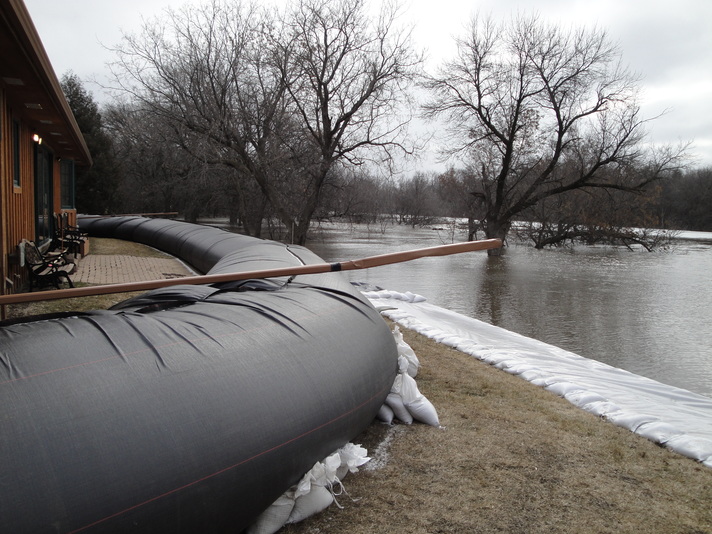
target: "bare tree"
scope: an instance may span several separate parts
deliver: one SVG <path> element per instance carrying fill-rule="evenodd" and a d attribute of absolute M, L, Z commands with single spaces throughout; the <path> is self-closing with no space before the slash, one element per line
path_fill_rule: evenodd
<path fill-rule="evenodd" d="M 377 20 L 371 20 L 366 0 L 299 0 L 286 19 L 284 38 L 279 40 L 281 53 L 280 67 L 293 109 L 312 149 L 299 152 L 300 169 L 305 187 L 310 192 L 296 222 L 296 235 L 301 243 L 305 239 L 311 217 L 318 205 L 321 190 L 328 181 L 331 170 L 336 163 L 360 165 L 369 160 L 390 163 L 395 150 L 409 152 L 403 141 L 411 114 L 402 115 L 409 100 L 408 85 L 414 78 L 423 59 L 413 53 L 409 32 L 396 27 L 398 9 L 390 1 L 384 4 Z"/>
<path fill-rule="evenodd" d="M 437 191 L 434 185 L 436 178 L 431 174 L 416 172 L 413 176 L 399 183 L 396 192 L 395 209 L 400 224 L 408 224 L 415 228 L 416 226 L 430 224 L 436 219 L 437 211 Z"/>
<path fill-rule="evenodd" d="M 281 18 L 273 11 L 226 0 L 212 0 L 206 4 L 167 11 L 164 17 L 145 24 L 139 36 L 125 36 L 122 45 L 116 48 L 117 60 L 112 67 L 121 92 L 172 126 L 177 144 L 205 163 L 226 165 L 258 185 L 273 211 L 298 244 L 305 242 L 310 222 L 335 162 L 357 164 L 365 160 L 367 148 L 380 149 L 387 159 L 394 148 L 403 146 L 398 138 L 408 120 L 397 121 L 396 113 L 405 96 L 403 85 L 411 79 L 419 61 L 412 54 L 407 34 L 395 30 L 396 9 L 386 10 L 377 23 L 370 20 L 364 0 L 301 0 Z"/>
<path fill-rule="evenodd" d="M 162 212 L 181 211 L 190 219 L 200 215 L 199 210 L 209 208 L 216 196 L 212 181 L 206 180 L 205 166 L 191 157 L 173 140 L 173 132 L 151 114 L 129 106 L 109 105 L 104 110 L 105 121 L 113 139 L 117 158 L 121 164 L 121 179 L 118 192 L 121 202 L 116 208 L 122 212 Z"/>
<path fill-rule="evenodd" d="M 622 189 L 583 188 L 548 197 L 522 213 L 514 232 L 518 237 L 533 241 L 536 248 L 582 243 L 589 244 L 606 244 L 629 247 L 633 245 L 651 251 L 669 246 L 675 233 L 659 229 L 660 204 L 662 199 L 663 181 L 657 181 L 633 193 Z M 617 177 L 617 183 L 642 182 L 641 176 L 628 177 Z M 636 173 L 646 172 L 644 168 L 635 168 Z"/>
<path fill-rule="evenodd" d="M 253 5 L 223 0 L 213 0 L 198 6 L 186 6 L 178 10 L 167 9 L 163 17 L 145 22 L 140 35 L 124 35 L 123 43 L 115 49 L 117 59 L 111 66 L 120 94 L 148 113 L 153 114 L 159 122 L 172 128 L 174 142 L 193 157 L 206 164 L 225 166 L 233 170 L 236 202 L 243 207 L 254 206 L 255 191 L 245 180 L 256 184 L 282 220 L 291 221 L 290 207 L 282 202 L 285 196 L 277 193 L 289 155 L 285 153 L 275 133 L 289 128 L 292 121 L 286 112 L 285 89 L 281 74 L 274 64 L 270 45 L 276 24 L 274 15 Z M 250 234 L 260 235 L 260 223 L 246 226 Z M 290 201 L 299 205 L 299 198 Z"/>
<path fill-rule="evenodd" d="M 547 198 L 578 189 L 612 189 L 635 191 L 680 165 L 683 149 L 666 149 L 646 155 L 642 148 L 646 120 L 641 117 L 637 97 L 637 79 L 621 65 L 619 52 L 602 30 L 567 30 L 541 22 L 536 16 L 519 16 L 501 24 L 475 15 L 465 37 L 457 40 L 458 55 L 425 83 L 434 96 L 425 108 L 430 115 L 446 118 L 450 129 L 452 154 L 464 155 L 480 187 L 473 193 L 482 203 L 484 229 L 487 237 L 504 239 L 515 216 Z M 653 170 L 636 180 L 620 181 L 619 177 L 632 175 L 624 170 L 644 162 Z"/>

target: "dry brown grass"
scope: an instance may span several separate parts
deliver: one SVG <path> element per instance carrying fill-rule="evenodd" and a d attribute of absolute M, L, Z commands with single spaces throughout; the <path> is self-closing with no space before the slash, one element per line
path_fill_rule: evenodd
<path fill-rule="evenodd" d="M 92 237 L 90 244 L 92 254 L 103 255 L 125 255 L 139 257 L 147 257 L 166 258 L 171 256 L 156 249 L 138 243 L 116 239 L 102 238 L 98 238 Z"/>
<path fill-rule="evenodd" d="M 417 379 L 420 389 L 437 407 L 443 429 L 420 425 L 390 427 L 375 423 L 360 439 L 371 455 L 386 436 L 391 439 L 386 466 L 348 476 L 345 484 L 351 498 L 343 496 L 338 499 L 343 509 L 334 506 L 302 523 L 283 528 L 284 534 L 329 533 L 369 534 L 376 533 L 607 533 L 634 532 L 693 533 L 712 532 L 712 470 L 581 410 L 549 392 L 407 330 L 404 336 L 423 364 Z"/>

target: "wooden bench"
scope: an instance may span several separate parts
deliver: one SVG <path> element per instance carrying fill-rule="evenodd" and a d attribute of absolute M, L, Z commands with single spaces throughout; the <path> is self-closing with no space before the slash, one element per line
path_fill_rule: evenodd
<path fill-rule="evenodd" d="M 88 234 L 82 231 L 78 228 L 69 224 L 67 213 L 54 213 L 54 239 L 55 247 L 62 250 L 67 250 L 74 254 L 84 256 L 88 251 Z"/>
<path fill-rule="evenodd" d="M 61 252 L 52 252 L 44 254 L 33 241 L 24 241 L 25 257 L 25 262 L 29 270 L 30 292 L 35 285 L 39 289 L 44 286 L 52 285 L 59 290 L 61 285 L 65 280 L 70 287 L 74 287 L 69 275 L 73 273 L 76 269 L 76 265 Z"/>

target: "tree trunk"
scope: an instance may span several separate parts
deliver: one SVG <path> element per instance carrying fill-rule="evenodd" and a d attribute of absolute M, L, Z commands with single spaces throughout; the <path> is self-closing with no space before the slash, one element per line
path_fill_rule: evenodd
<path fill-rule="evenodd" d="M 477 231 L 478 221 L 476 224 L 476 220 L 474 217 L 470 216 L 469 218 L 468 216 L 468 241 L 472 241 L 475 240 Z"/>
<path fill-rule="evenodd" d="M 491 219 L 488 218 L 485 224 L 485 228 L 486 238 L 491 239 L 502 239 L 503 247 L 494 249 L 488 249 L 488 256 L 499 256 L 504 253 L 504 244 L 511 225 L 510 221 L 502 221 L 495 218 Z"/>
<path fill-rule="evenodd" d="M 292 243 L 298 245 L 302 246 L 306 245 L 307 235 L 310 223 L 310 219 L 304 219 L 296 223 L 294 227 L 294 231 L 291 239 Z"/>

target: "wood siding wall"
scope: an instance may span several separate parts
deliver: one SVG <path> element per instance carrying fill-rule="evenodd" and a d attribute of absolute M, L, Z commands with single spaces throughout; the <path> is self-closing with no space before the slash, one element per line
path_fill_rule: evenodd
<path fill-rule="evenodd" d="M 35 147 L 30 129 L 7 103 L 3 94 L 2 101 L 0 151 L 2 162 L 0 169 L 0 185 L 2 189 L 2 235 L 2 282 L 4 293 L 11 293 L 20 291 L 27 280 L 26 268 L 18 265 L 16 259 L 12 257 L 16 252 L 18 244 L 24 239 L 34 240 L 35 230 L 34 172 Z M 19 122 L 20 182 L 19 186 L 14 185 L 13 123 L 14 119 Z"/>
<path fill-rule="evenodd" d="M 5 91 L 0 88 L 0 294 L 6 293 L 5 289 L 7 284 L 6 279 L 8 275 L 8 261 L 5 238 L 7 225 L 6 216 L 7 211 L 6 204 L 6 198 L 7 194 L 6 187 L 7 178 L 9 172 L 7 168 L 10 160 L 9 150 L 7 140 L 10 133 L 8 130 L 6 117 L 8 112 Z"/>
<path fill-rule="evenodd" d="M 0 294 L 9 294 L 21 291 L 28 280 L 26 267 L 19 265 L 16 256 L 18 246 L 23 239 L 35 241 L 35 186 L 36 146 L 32 139 L 33 131 L 16 111 L 11 108 L 7 101 L 4 91 L 0 90 L 0 277 Z M 76 209 L 61 210 L 60 163 L 56 158 L 51 157 L 53 212 L 69 212 L 69 224 L 76 225 Z M 20 129 L 19 135 L 20 163 L 20 186 L 14 185 L 14 172 L 15 166 L 13 148 L 13 121 L 18 121 Z"/>

